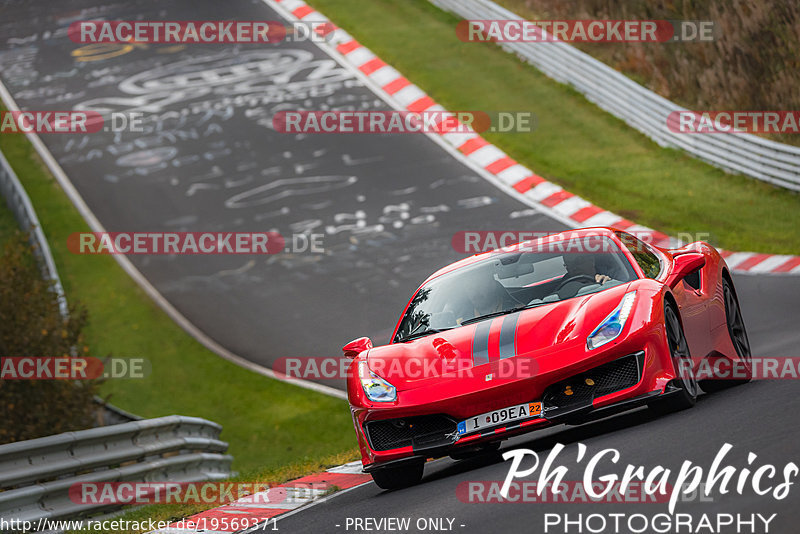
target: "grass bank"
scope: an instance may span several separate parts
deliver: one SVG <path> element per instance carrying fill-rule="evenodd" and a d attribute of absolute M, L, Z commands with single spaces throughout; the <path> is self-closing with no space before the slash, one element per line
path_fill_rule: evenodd
<path fill-rule="evenodd" d="M 711 242 L 726 249 L 800 254 L 800 195 L 748 178 L 729 174 L 675 150 L 663 148 L 599 108 L 568 87 L 556 82 L 491 43 L 464 43 L 457 38 L 455 28 L 458 19 L 423 0 L 311 0 L 312 5 L 413 81 L 449 110 L 524 110 L 536 112 L 539 127 L 532 133 L 486 134 L 486 138 L 539 174 L 602 207 L 672 235 L 680 232 L 711 233 Z"/>

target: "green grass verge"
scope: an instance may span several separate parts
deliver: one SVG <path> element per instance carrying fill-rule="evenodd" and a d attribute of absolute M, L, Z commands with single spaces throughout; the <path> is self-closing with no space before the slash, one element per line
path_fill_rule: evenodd
<path fill-rule="evenodd" d="M 711 233 L 711 243 L 732 250 L 798 254 L 800 250 L 800 195 L 743 176 L 731 175 L 677 151 L 662 148 L 616 118 L 594 106 L 573 89 L 553 81 L 529 65 L 489 43 L 464 43 L 455 34 L 457 19 L 424 0 L 310 0 L 313 5 L 450 110 L 524 110 L 536 112 L 539 126 L 534 133 L 486 134 L 487 139 L 542 176 L 608 210 L 675 236 L 678 232 Z"/>
<path fill-rule="evenodd" d="M 0 135 L 0 147 L 28 192 L 49 242 L 68 300 L 80 300 L 88 309 L 90 323 L 83 333 L 94 356 L 142 357 L 150 360 L 153 372 L 145 379 L 107 381 L 101 391 L 114 405 L 147 418 L 176 414 L 204 417 L 223 425 L 222 439 L 230 443 L 229 453 L 234 456 L 234 468 L 245 475 L 259 469 L 276 469 L 299 462 L 313 463 L 340 453 L 347 459 L 356 459 L 356 442 L 346 401 L 329 397 L 263 376 L 230 363 L 208 350 L 178 327 L 127 275 L 110 256 L 78 256 L 67 251 L 67 238 L 70 233 L 90 230 L 41 161 L 27 139 L 21 135 Z M 9 231 L 9 214 L 0 209 L 0 235 Z"/>

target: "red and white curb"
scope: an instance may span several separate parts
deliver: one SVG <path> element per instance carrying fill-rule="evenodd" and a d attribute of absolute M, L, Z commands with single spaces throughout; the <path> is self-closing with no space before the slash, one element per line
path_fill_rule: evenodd
<path fill-rule="evenodd" d="M 516 161 L 474 132 L 462 133 L 435 133 L 456 150 L 468 162 L 489 174 L 502 185 L 504 189 L 575 227 L 610 226 L 633 233 L 658 246 L 680 247 L 679 241 L 665 234 L 635 223 L 611 212 L 607 211 L 543 178 Z M 414 112 L 442 112 L 441 121 L 453 116 L 418 87 L 360 43 L 344 30 L 336 26 L 326 17 L 301 0 L 262 0 L 291 21 L 327 23 L 317 28 L 317 33 L 327 37 L 331 46 L 326 48 L 343 59 L 345 63 L 364 76 L 399 108 Z M 738 272 L 800 274 L 800 256 L 794 256 L 722 251 L 730 268 Z"/>
<path fill-rule="evenodd" d="M 255 525 L 260 524 L 259 528 L 268 531 L 272 527 L 263 528 L 263 522 L 276 520 L 300 508 L 318 501 L 335 490 L 340 491 L 355 488 L 371 481 L 371 476 L 363 473 L 361 461 L 356 461 L 329 469 L 325 472 L 309 475 L 274 487 L 268 491 L 256 493 L 223 506 L 205 511 L 189 517 L 166 528 L 153 531 L 147 534 L 196 534 L 200 532 L 209 534 L 242 532 L 252 530 Z M 280 492 L 280 499 L 275 499 L 275 488 L 285 488 L 284 492 Z M 269 502 L 271 497 L 279 502 Z M 239 527 L 247 524 L 245 529 Z"/>

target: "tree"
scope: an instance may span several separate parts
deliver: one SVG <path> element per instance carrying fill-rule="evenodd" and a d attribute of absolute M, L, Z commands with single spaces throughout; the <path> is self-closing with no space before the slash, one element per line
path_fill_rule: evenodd
<path fill-rule="evenodd" d="M 65 318 L 60 314 L 57 297 L 51 282 L 44 280 L 35 260 L 34 252 L 23 233 L 18 232 L 4 244 L 0 258 L 0 358 L 13 357 L 63 357 L 88 356 L 88 348 L 84 345 L 81 332 L 88 320 L 88 313 L 83 306 L 73 304 L 69 310 L 69 317 Z M 0 380 L 0 444 L 92 427 L 95 410 L 93 398 L 98 386 L 96 380 Z"/>

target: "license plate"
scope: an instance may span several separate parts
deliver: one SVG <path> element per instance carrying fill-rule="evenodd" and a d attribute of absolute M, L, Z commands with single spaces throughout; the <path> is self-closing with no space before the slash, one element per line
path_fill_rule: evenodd
<path fill-rule="evenodd" d="M 541 416 L 542 412 L 542 402 L 531 402 L 496 410 L 472 417 L 458 423 L 458 434 L 463 435 L 477 430 L 481 430 L 507 423 L 532 417 Z"/>

